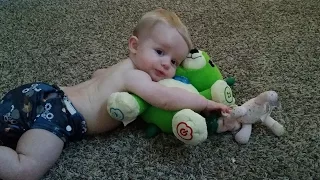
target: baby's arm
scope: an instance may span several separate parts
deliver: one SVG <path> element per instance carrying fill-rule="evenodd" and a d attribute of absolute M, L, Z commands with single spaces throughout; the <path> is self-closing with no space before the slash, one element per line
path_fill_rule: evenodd
<path fill-rule="evenodd" d="M 95 71 L 92 75 L 92 78 L 105 74 L 107 70 L 106 68 L 101 68 L 103 69 L 99 69 Z"/>
<path fill-rule="evenodd" d="M 228 111 L 228 107 L 218 103 L 208 100 L 202 96 L 194 93 L 189 92 L 180 88 L 168 87 L 164 86 L 157 82 L 153 82 L 148 74 L 142 71 L 134 70 L 134 71 L 126 73 L 125 77 L 125 83 L 126 91 L 133 93 L 139 96 L 147 102 L 153 106 L 168 110 L 178 110 L 186 108 L 187 109 L 191 109 L 195 111 L 210 110 L 216 110 L 220 109 L 223 111 Z"/>

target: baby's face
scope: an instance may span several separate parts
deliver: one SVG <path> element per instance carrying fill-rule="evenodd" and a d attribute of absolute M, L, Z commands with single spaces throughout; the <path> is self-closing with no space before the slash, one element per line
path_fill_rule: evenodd
<path fill-rule="evenodd" d="M 140 69 L 148 73 L 151 77 L 153 81 L 157 81 L 168 78 L 172 78 L 175 74 L 177 66 L 185 59 L 188 54 L 189 50 L 187 44 L 183 38 L 175 28 L 173 28 L 166 24 L 162 23 L 157 23 L 147 37 L 139 38 L 139 41 L 136 56 L 136 66 Z"/>

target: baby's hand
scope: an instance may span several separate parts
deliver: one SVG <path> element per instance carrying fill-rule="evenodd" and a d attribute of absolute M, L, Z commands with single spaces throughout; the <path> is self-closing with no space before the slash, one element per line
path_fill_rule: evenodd
<path fill-rule="evenodd" d="M 205 111 L 217 111 L 217 110 L 222 112 L 224 114 L 230 113 L 232 109 L 232 108 L 228 106 L 221 103 L 213 102 L 215 101 L 208 100 L 207 107 L 206 106 Z"/>

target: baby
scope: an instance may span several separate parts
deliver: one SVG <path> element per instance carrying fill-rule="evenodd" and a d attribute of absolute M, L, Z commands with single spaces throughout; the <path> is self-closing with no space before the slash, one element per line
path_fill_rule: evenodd
<path fill-rule="evenodd" d="M 203 111 L 219 110 L 223 112 L 229 112 L 230 108 L 224 105 L 208 100 L 201 96 L 181 89 L 165 87 L 155 82 L 167 78 L 172 78 L 175 74 L 176 68 L 186 57 L 192 45 L 187 29 L 175 13 L 162 9 L 158 9 L 145 14 L 137 24 L 128 42 L 129 54 L 128 58 L 109 68 L 97 70 L 93 75 L 91 79 L 77 85 L 69 87 L 64 87 L 38 82 L 22 85 L 10 91 L 1 99 L 0 107 L 0 179 L 40 179 L 55 163 L 67 143 L 71 141 L 80 140 L 87 134 L 95 134 L 110 131 L 119 126 L 121 122 L 113 119 L 109 116 L 106 105 L 107 100 L 111 93 L 124 91 L 137 94 L 151 105 L 169 110 L 176 110 L 187 108 L 198 112 Z"/>

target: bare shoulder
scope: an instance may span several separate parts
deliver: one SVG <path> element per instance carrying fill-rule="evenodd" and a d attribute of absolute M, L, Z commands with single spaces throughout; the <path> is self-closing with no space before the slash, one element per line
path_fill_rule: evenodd
<path fill-rule="evenodd" d="M 114 73 L 117 77 L 114 78 L 121 79 L 122 82 L 127 83 L 135 82 L 141 80 L 151 80 L 150 76 L 145 72 L 138 69 L 136 69 L 134 65 L 130 59 L 127 59 L 119 63 L 115 66 L 109 68 L 115 68 L 112 70 L 110 70 L 110 72 L 113 71 Z M 100 72 L 105 72 L 105 70 L 101 70 Z M 115 71 L 117 72 L 114 72 Z"/>
<path fill-rule="evenodd" d="M 126 84 L 129 82 L 135 82 L 146 78 L 150 76 L 146 73 L 142 71 L 136 69 L 134 65 L 130 59 L 125 59 L 114 65 L 107 68 L 104 68 L 96 70 L 93 74 L 92 79 L 97 79 L 95 80 L 99 81 L 99 85 L 100 87 L 105 85 L 106 86 L 102 89 L 105 89 L 105 87 L 113 87 L 112 89 L 116 91 L 125 91 L 126 89 Z"/>
<path fill-rule="evenodd" d="M 144 86 L 148 84 L 153 82 L 151 78 L 148 73 L 145 72 L 137 69 L 131 69 L 133 70 L 126 71 L 122 76 L 124 84 L 125 90 L 126 91 L 132 92 L 132 87 L 135 86 Z"/>

